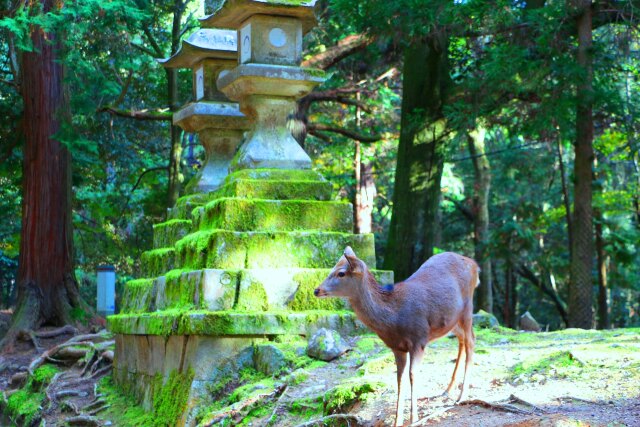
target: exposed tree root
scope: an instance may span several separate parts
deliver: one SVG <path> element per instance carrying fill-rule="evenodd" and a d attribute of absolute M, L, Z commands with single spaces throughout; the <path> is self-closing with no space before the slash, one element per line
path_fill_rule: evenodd
<path fill-rule="evenodd" d="M 37 338 L 51 338 L 59 336 L 65 334 L 71 334 L 75 335 L 78 333 L 78 329 L 71 325 L 66 325 L 59 328 L 54 329 L 46 331 L 28 331 L 33 333 Z"/>
<path fill-rule="evenodd" d="M 470 405 L 481 406 L 489 409 L 525 415 L 532 415 L 532 412 L 527 410 L 522 409 L 510 404 L 491 403 L 478 399 L 471 399 L 473 400 L 468 400 L 457 403 L 458 406 Z"/>
<path fill-rule="evenodd" d="M 570 396 L 562 396 L 564 397 L 559 397 L 555 399 L 562 403 L 562 401 L 574 401 L 589 404 L 596 405 L 600 403 L 593 401 L 576 397 Z"/>
<path fill-rule="evenodd" d="M 229 419 L 236 423 L 240 421 L 244 417 L 246 413 L 259 404 L 264 405 L 268 402 L 281 396 L 287 388 L 287 384 L 284 383 L 279 385 L 270 393 L 259 394 L 243 401 L 231 405 L 228 410 L 222 411 L 218 413 L 213 417 L 206 420 L 206 424 L 201 424 L 208 427 L 215 425 Z"/>
<path fill-rule="evenodd" d="M 355 415 L 349 414 L 333 414 L 324 417 L 306 422 L 302 424 L 297 425 L 296 427 L 306 427 L 323 426 L 327 421 L 338 420 L 346 421 L 347 425 L 351 425 L 350 422 L 354 422 L 354 426 L 358 426 L 364 424 L 361 418 Z"/>
<path fill-rule="evenodd" d="M 89 415 L 78 415 L 76 416 L 65 418 L 65 422 L 70 425 L 87 426 L 100 426 L 101 424 L 99 419 L 93 416 Z"/>
<path fill-rule="evenodd" d="M 285 385 L 285 386 L 279 397 L 275 403 L 274 408 L 274 409 L 266 424 L 266 426 L 270 426 L 274 422 L 275 422 L 280 403 L 286 393 L 287 385 Z"/>
<path fill-rule="evenodd" d="M 531 415 L 535 412 L 547 412 L 540 408 L 514 395 L 511 395 L 508 401 L 512 403 L 516 403 L 530 407 L 532 411 L 522 409 L 514 405 L 507 403 L 492 403 L 477 399 L 463 401 L 452 406 L 448 406 L 435 410 L 427 416 L 411 424 L 410 427 L 415 427 L 424 425 L 426 422 L 440 417 L 446 413 L 452 410 L 457 406 L 464 406 L 468 405 L 481 406 L 488 409 L 525 415 Z"/>
<path fill-rule="evenodd" d="M 533 411 L 538 412 L 545 413 L 546 411 L 539 407 L 514 395 L 515 394 L 511 394 L 509 398 L 510 403 L 515 403 L 523 405 L 532 408 Z"/>

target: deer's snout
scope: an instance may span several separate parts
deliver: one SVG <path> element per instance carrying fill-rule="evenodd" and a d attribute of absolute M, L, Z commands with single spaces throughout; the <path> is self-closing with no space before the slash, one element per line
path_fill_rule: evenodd
<path fill-rule="evenodd" d="M 328 295 L 328 294 L 325 290 L 320 287 L 319 287 L 314 290 L 314 295 L 317 297 L 323 297 Z"/>

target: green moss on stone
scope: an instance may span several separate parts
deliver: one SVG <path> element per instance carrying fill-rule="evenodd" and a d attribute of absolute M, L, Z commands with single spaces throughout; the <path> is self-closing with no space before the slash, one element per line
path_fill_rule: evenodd
<path fill-rule="evenodd" d="M 323 181 L 276 180 L 239 179 L 226 186 L 223 195 L 227 197 L 236 197 L 252 199 L 287 200 L 329 200 L 331 195 L 332 188 L 330 183 Z"/>
<path fill-rule="evenodd" d="M 319 173 L 312 170 L 286 169 L 242 169 L 230 175 L 225 179 L 226 183 L 230 183 L 238 179 L 272 180 L 283 180 L 306 181 L 325 181 L 324 177 Z"/>
<path fill-rule="evenodd" d="M 356 379 L 341 384 L 333 388 L 326 393 L 324 397 L 324 409 L 326 414 L 331 414 L 341 412 L 347 412 L 357 402 L 366 400 L 376 391 L 384 387 L 383 384 L 376 382 L 370 382 L 363 379 Z"/>
<path fill-rule="evenodd" d="M 302 268 L 332 268 L 341 256 L 346 246 L 351 246 L 372 269 L 375 265 L 375 252 L 373 235 L 369 234 L 355 235 L 348 233 L 299 231 L 293 232 L 235 232 L 218 229 L 193 233 L 180 240 L 176 245 L 177 257 L 177 264 L 184 268 L 197 269 L 207 268 L 226 269 L 295 267 Z"/>
<path fill-rule="evenodd" d="M 346 306 L 344 300 L 337 298 L 317 298 L 313 292 L 322 282 L 327 276 L 328 270 L 323 270 L 319 271 L 306 271 L 298 273 L 294 276 L 294 281 L 300 284 L 293 298 L 286 308 L 296 311 L 317 310 L 343 310 Z"/>
<path fill-rule="evenodd" d="M 310 326 L 321 324 L 328 327 L 334 326 L 338 327 L 342 324 L 353 324 L 355 318 L 352 312 L 313 311 L 295 313 L 290 311 L 244 312 L 235 310 L 227 311 L 214 311 L 170 309 L 151 313 L 135 314 L 121 314 L 109 316 L 107 320 L 109 329 L 114 333 L 121 334 L 172 335 L 236 336 L 251 335 L 269 335 L 292 334 L 305 335 Z"/>
<path fill-rule="evenodd" d="M 176 371 L 172 371 L 169 377 L 165 380 L 158 374 L 155 378 L 153 390 L 153 411 L 157 421 L 167 426 L 175 426 L 185 411 L 194 376 L 194 372 L 191 370 L 185 373 L 180 373 Z"/>
<path fill-rule="evenodd" d="M 234 308 L 243 311 L 252 310 L 265 311 L 269 310 L 268 298 L 265 290 L 262 284 L 250 278 L 245 279 L 241 279 L 238 298 L 237 302 Z"/>
<path fill-rule="evenodd" d="M 126 313 L 145 312 L 150 310 L 155 298 L 154 287 L 154 279 L 145 278 L 128 281 L 125 285 L 123 295 L 121 299 L 121 312 Z"/>
<path fill-rule="evenodd" d="M 220 198 L 209 203 L 204 207 L 205 211 L 198 224 L 200 230 L 211 229 L 222 229 L 238 231 L 282 231 L 311 230 L 350 232 L 353 228 L 353 212 L 351 204 L 343 202 L 304 200 L 273 200 L 230 198 Z"/>
<path fill-rule="evenodd" d="M 160 248 L 144 252 L 141 257 L 141 264 L 142 276 L 147 277 L 154 277 L 162 275 L 165 272 L 174 268 L 175 262 L 175 251 L 173 247 L 169 247 L 165 248 Z"/>
<path fill-rule="evenodd" d="M 176 242 L 187 234 L 188 234 L 191 229 L 192 221 L 184 219 L 171 219 L 171 220 L 161 223 L 153 225 L 154 243 L 154 248 L 164 248 L 173 246 Z"/>

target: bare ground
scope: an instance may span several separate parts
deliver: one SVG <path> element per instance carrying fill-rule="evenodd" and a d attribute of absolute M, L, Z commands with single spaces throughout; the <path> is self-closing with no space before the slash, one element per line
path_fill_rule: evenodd
<path fill-rule="evenodd" d="M 462 427 L 481 426 L 640 426 L 640 330 L 589 331 L 575 330 L 547 333 L 520 333 L 503 329 L 499 331 L 477 330 L 476 354 L 471 375 L 469 400 L 456 405 L 450 400 L 439 397 L 450 379 L 457 350 L 457 340 L 444 338 L 431 344 L 417 373 L 416 388 L 419 398 L 419 420 L 413 425 Z M 351 338 L 353 350 L 336 360 L 305 372 L 303 382 L 289 384 L 278 400 L 264 403 L 264 411 L 250 414 L 234 422 L 249 426 L 285 426 L 312 425 L 311 420 L 322 418 L 323 396 L 333 388 L 355 380 L 369 382 L 374 390 L 349 403 L 340 412 L 352 417 L 332 424 L 375 427 L 392 425 L 395 408 L 396 390 L 395 366 L 391 352 L 374 336 Z M 27 340 L 19 343 L 14 352 L 0 357 L 0 390 L 8 390 L 11 376 L 21 371 L 39 354 Z M 78 389 L 81 395 L 62 399 L 77 407 L 88 406 L 94 399 L 94 385 L 102 375 L 82 382 Z M 69 405 L 61 404 L 46 413 L 46 425 L 64 425 L 63 420 L 69 417 Z M 111 418 L 108 412 L 94 414 L 98 425 L 124 425 Z M 70 334 L 39 341 L 42 347 L 51 347 L 68 339 Z M 79 368 L 74 364 L 65 374 L 70 378 L 79 377 Z M 409 401 L 405 408 L 405 425 L 409 424 Z M 408 380 L 404 379 L 404 386 L 408 388 Z"/>

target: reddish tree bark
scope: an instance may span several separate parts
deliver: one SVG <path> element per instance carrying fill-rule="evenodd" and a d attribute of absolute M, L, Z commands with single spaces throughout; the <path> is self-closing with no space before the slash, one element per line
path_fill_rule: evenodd
<path fill-rule="evenodd" d="M 592 23 L 591 0 L 581 0 L 577 3 L 581 10 L 577 23 L 578 38 L 577 63 L 582 70 L 583 74 L 577 88 L 576 131 L 574 170 L 575 179 L 574 194 L 574 209 L 572 223 L 571 277 L 569 291 L 569 326 L 588 329 L 593 327 L 593 288 L 592 275 L 594 251 L 593 232 L 592 187 L 593 174 L 592 170 L 594 157 L 593 148 L 593 137 L 594 133 L 592 108 L 593 102 L 593 68 L 591 52 L 592 48 Z"/>
<path fill-rule="evenodd" d="M 73 307 L 85 307 L 79 296 L 73 269 L 74 264 L 71 213 L 71 166 L 70 152 L 54 137 L 60 129 L 61 116 L 64 112 L 65 100 L 63 89 L 63 65 L 56 59 L 61 45 L 55 34 L 44 32 L 41 28 L 32 27 L 33 52 L 23 52 L 22 73 L 22 93 L 24 105 L 24 140 L 22 227 L 17 283 L 18 287 L 18 300 L 11 327 L 2 343 L 3 347 L 11 344 L 17 333 L 24 329 L 34 329 L 44 324 L 59 325 L 72 322 L 70 312 Z M 51 0 L 44 0 L 42 4 L 44 13 L 57 5 Z"/>

